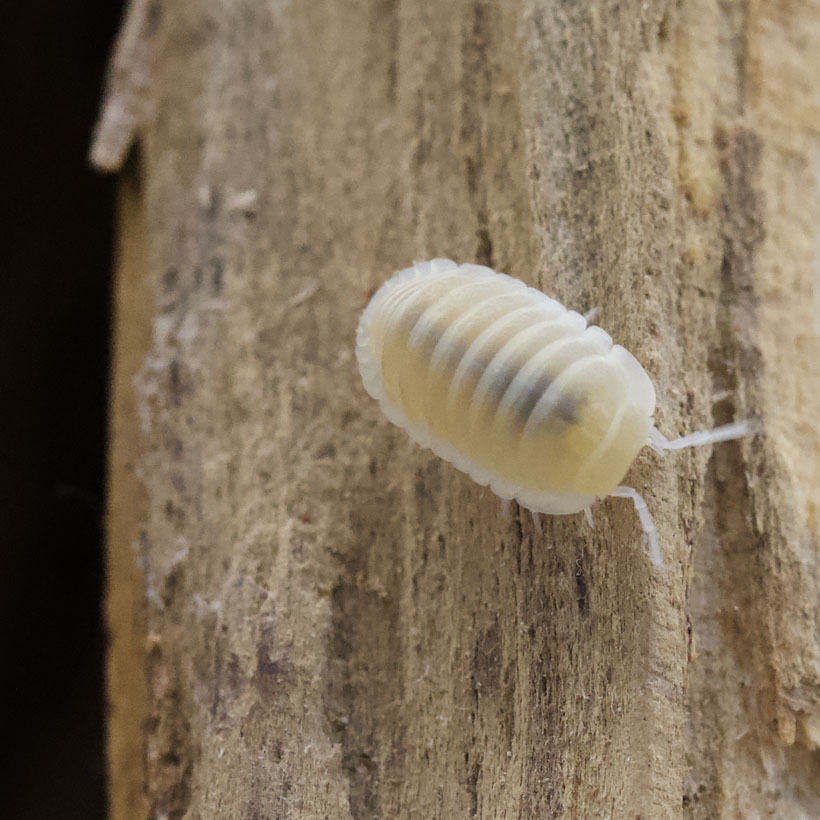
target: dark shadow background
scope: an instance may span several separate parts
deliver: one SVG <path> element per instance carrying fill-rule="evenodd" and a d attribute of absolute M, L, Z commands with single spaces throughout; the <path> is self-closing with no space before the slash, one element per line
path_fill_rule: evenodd
<path fill-rule="evenodd" d="M 98 108 L 106 62 L 123 11 L 121 2 L 37 0 L 4 5 L 0 51 L 3 112 L 3 233 L 8 254 L 0 270 L 0 524 L 3 536 L 0 581 L 0 673 L 4 694 L 2 729 L 6 779 L 3 818 L 34 820 L 100 820 L 105 817 L 104 710 L 104 632 L 101 618 L 106 407 L 108 381 L 114 180 L 93 173 L 87 161 L 90 136 Z"/>

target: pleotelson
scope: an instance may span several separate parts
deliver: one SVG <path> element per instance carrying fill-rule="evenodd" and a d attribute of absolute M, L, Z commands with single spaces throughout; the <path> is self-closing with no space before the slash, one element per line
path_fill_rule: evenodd
<path fill-rule="evenodd" d="M 636 359 L 598 327 L 588 326 L 582 316 L 520 281 L 482 266 L 435 259 L 400 271 L 377 291 L 361 317 L 357 334 L 357 357 L 364 384 L 390 420 L 404 428 L 411 437 L 504 498 L 514 498 L 532 511 L 556 514 L 578 512 L 609 493 L 617 486 L 647 439 L 656 403 L 652 382 Z"/>

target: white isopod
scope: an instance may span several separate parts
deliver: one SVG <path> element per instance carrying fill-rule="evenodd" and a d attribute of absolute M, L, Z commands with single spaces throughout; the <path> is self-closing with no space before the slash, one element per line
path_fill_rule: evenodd
<path fill-rule="evenodd" d="M 404 428 L 417 443 L 429 448 L 505 500 L 515 499 L 535 514 L 587 513 L 594 502 L 609 495 L 632 498 L 646 535 L 652 560 L 661 565 L 657 534 L 645 502 L 635 489 L 619 485 L 640 450 L 647 444 L 658 452 L 741 437 L 752 431 L 751 423 L 740 422 L 669 441 L 652 424 L 656 398 L 652 382 L 634 356 L 597 326 L 588 326 L 585 318 L 523 282 L 479 265 L 435 259 L 404 269 L 382 285 L 363 312 L 358 326 L 356 352 L 364 386 L 392 422 Z"/>

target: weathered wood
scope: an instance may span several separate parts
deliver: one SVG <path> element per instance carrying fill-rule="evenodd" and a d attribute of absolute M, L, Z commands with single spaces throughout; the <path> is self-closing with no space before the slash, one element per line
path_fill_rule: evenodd
<path fill-rule="evenodd" d="M 140 187 L 133 166 L 123 180 L 112 429 L 109 587 L 112 803 L 114 820 L 152 818 L 731 818 L 820 816 L 820 534 L 820 268 L 820 3 L 487 1 L 181 2 L 151 6 L 150 47 L 130 47 L 151 61 L 149 117 L 140 130 Z M 648 497 L 668 565 L 663 574 L 650 566 L 630 503 L 612 498 L 598 505 L 594 532 L 578 516 L 548 519 L 539 535 L 525 510 L 503 520 L 497 499 L 390 427 L 360 386 L 352 351 L 355 323 L 372 290 L 397 268 L 432 255 L 482 262 L 525 279 L 576 308 L 600 307 L 600 323 L 642 360 L 659 390 L 658 426 L 670 435 L 749 415 L 763 419 L 766 435 L 701 451 L 641 456 L 627 478 Z"/>

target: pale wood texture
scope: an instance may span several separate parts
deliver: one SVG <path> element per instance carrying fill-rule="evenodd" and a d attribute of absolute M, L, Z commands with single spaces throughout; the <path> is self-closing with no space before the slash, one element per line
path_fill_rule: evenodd
<path fill-rule="evenodd" d="M 609 2 L 357 0 L 336 3 L 181 0 L 150 7 L 149 45 L 128 45 L 151 80 L 138 136 L 141 164 L 124 172 L 112 414 L 109 586 L 112 805 L 114 820 L 238 818 L 796 818 L 820 818 L 820 512 L 820 2 Z M 357 317 L 375 286 L 410 261 L 438 255 L 491 264 L 582 310 L 600 307 L 599 322 L 641 359 L 659 389 L 658 427 L 670 436 L 748 415 L 763 419 L 765 436 L 665 457 L 643 453 L 627 478 L 651 504 L 668 567 L 663 574 L 649 565 L 630 503 L 613 498 L 598 505 L 594 532 L 578 516 L 548 519 L 539 535 L 525 510 L 503 520 L 496 498 L 389 426 L 360 385 L 352 350 Z M 117 134 L 97 156 L 117 157 L 131 120 Z"/>

